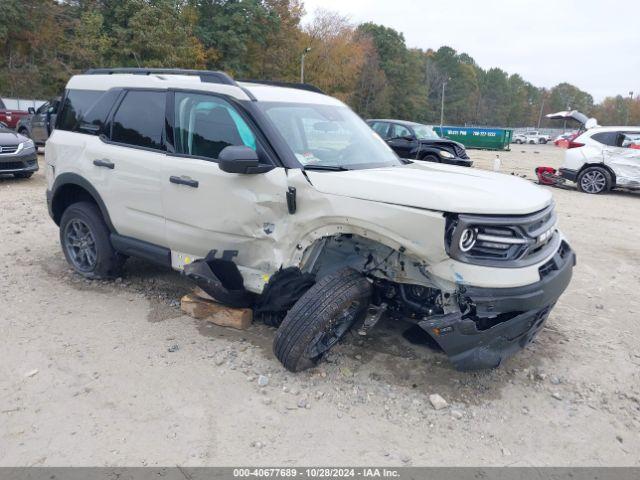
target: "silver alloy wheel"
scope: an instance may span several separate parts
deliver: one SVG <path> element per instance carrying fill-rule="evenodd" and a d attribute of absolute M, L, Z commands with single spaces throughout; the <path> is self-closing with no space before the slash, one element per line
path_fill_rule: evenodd
<path fill-rule="evenodd" d="M 75 218 L 66 225 L 64 234 L 65 242 L 65 248 L 75 268 L 80 271 L 85 272 L 93 271 L 96 265 L 97 259 L 97 249 L 93 233 L 88 225 L 82 220 Z"/>
<path fill-rule="evenodd" d="M 605 188 L 607 181 L 606 177 L 601 171 L 597 170 L 593 170 L 584 174 L 581 179 L 580 183 L 582 190 L 588 193 L 593 194 L 601 193 Z"/>

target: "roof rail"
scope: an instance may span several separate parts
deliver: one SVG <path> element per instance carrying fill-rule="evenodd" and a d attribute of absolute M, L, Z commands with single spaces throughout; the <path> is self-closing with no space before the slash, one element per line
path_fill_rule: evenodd
<path fill-rule="evenodd" d="M 95 75 L 99 74 L 103 75 L 116 74 L 157 75 L 155 74 L 180 75 L 188 75 L 199 76 L 202 82 L 222 84 L 238 86 L 232 77 L 225 73 L 220 71 L 197 70 L 170 68 L 92 68 L 83 73 L 87 75 Z"/>
<path fill-rule="evenodd" d="M 316 93 L 327 94 L 316 86 L 311 84 L 306 83 L 302 83 L 288 82 L 268 80 L 246 79 L 240 79 L 237 81 L 243 82 L 259 84 L 289 88 L 304 90 Z"/>

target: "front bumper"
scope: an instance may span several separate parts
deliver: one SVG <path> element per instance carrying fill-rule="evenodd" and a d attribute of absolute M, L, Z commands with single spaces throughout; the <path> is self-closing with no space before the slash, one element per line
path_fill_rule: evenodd
<path fill-rule="evenodd" d="M 434 338 L 458 370 L 465 371 L 499 367 L 502 361 L 528 345 L 542 328 L 551 310 L 570 282 L 576 259 L 574 252 L 565 242 L 550 260 L 540 267 L 541 281 L 523 287 L 507 288 L 483 288 L 461 287 L 459 294 L 472 309 L 472 314 L 451 313 L 430 318 L 419 323 L 422 328 Z"/>
<path fill-rule="evenodd" d="M 0 174 L 27 173 L 39 170 L 36 150 L 31 150 L 33 151 L 22 152 L 16 155 L 0 155 Z"/>
<path fill-rule="evenodd" d="M 455 158 L 448 158 L 440 157 L 441 159 L 441 163 L 460 166 L 471 167 L 473 163 L 474 162 L 470 159 L 465 159 L 457 157 Z"/>

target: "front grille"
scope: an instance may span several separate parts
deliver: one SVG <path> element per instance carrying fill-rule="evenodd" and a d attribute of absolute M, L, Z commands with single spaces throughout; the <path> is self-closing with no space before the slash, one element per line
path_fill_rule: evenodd
<path fill-rule="evenodd" d="M 520 267 L 536 263 L 549 255 L 553 250 L 558 248 L 560 241 L 560 237 L 556 229 L 557 218 L 552 204 L 551 205 L 541 211 L 528 215 L 506 216 L 460 215 L 448 219 L 446 244 L 452 257 L 464 262 L 491 266 Z M 463 251 L 460 244 L 461 238 L 465 230 L 473 231 L 475 236 L 475 242 L 469 250 Z"/>
<path fill-rule="evenodd" d="M 454 145 L 454 151 L 453 153 L 458 157 L 464 159 L 468 159 L 469 157 L 467 154 L 465 149 L 457 145 Z"/>
<path fill-rule="evenodd" d="M 564 263 L 566 257 L 570 251 L 569 245 L 564 241 L 562 241 L 555 256 L 538 268 L 541 280 L 548 275 L 555 271 L 559 270 Z"/>
<path fill-rule="evenodd" d="M 19 145 L 6 145 L 4 146 L 0 146 L 0 154 L 11 154 L 16 153 L 19 147 Z"/>

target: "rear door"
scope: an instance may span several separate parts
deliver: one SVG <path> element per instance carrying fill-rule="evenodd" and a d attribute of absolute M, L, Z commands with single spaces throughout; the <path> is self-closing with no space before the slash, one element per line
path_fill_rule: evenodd
<path fill-rule="evenodd" d="M 110 214 L 111 220 L 119 234 L 163 246 L 166 242 L 164 214 L 161 197 L 162 179 L 161 175 L 166 161 L 165 122 L 166 91 L 156 90 L 129 90 L 121 93 L 110 123 L 108 136 L 93 137 L 92 141 L 87 143 L 86 155 L 91 163 L 92 176 L 100 187 L 99 190 Z"/>
<path fill-rule="evenodd" d="M 285 231 L 288 214 L 286 200 L 287 176 L 284 168 L 277 167 L 264 174 L 234 174 L 223 172 L 217 164 L 218 155 L 226 146 L 243 145 L 255 149 L 264 163 L 271 163 L 273 159 L 252 122 L 239 106 L 224 97 L 213 94 L 175 91 L 169 93 L 169 113 L 174 151 L 161 174 L 162 198 L 166 219 L 167 244 L 172 251 L 172 263 L 175 268 L 180 268 L 194 257 L 203 257 L 215 249 L 218 257 L 234 261 L 239 267 L 250 270 L 242 273 L 258 275 L 276 270 L 279 266 L 275 257 L 276 238 Z"/>
<path fill-rule="evenodd" d="M 615 136 L 615 146 L 608 145 L 604 147 L 603 152 L 604 163 L 612 169 L 616 176 L 616 184 L 622 186 L 640 186 L 640 131 L 618 131 Z"/>

